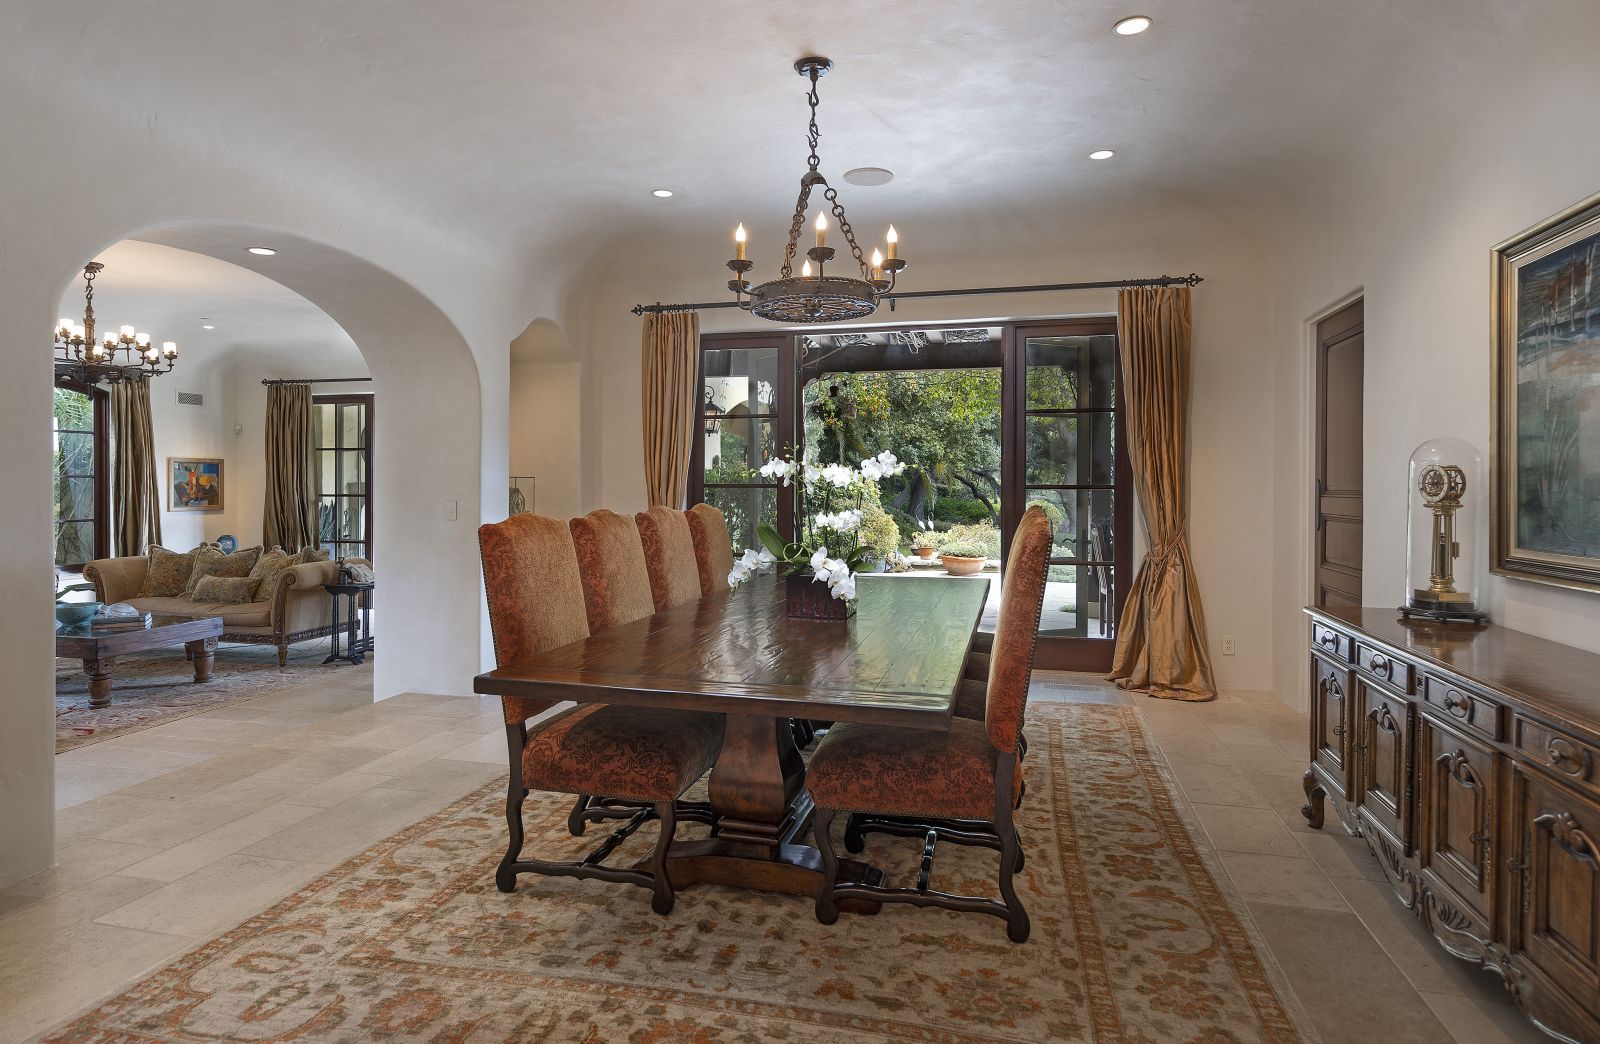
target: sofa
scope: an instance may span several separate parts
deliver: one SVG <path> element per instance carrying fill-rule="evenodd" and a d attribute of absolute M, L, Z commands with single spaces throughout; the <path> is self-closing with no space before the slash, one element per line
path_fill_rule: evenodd
<path fill-rule="evenodd" d="M 333 561 L 311 562 L 288 567 L 279 574 L 271 592 L 263 592 L 259 601 L 243 603 L 204 603 L 181 597 L 139 597 L 150 562 L 145 556 L 95 560 L 84 567 L 83 576 L 95 586 L 97 599 L 104 603 L 126 602 L 141 610 L 160 615 L 223 618 L 221 641 L 276 646 L 280 668 L 286 664 L 289 645 L 331 635 L 332 597 L 323 587 L 338 580 L 338 564 Z"/>

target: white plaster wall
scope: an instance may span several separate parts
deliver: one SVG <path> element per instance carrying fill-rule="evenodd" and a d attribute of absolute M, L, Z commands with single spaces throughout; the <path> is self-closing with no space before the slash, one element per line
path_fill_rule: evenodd
<path fill-rule="evenodd" d="M 1438 435 L 1464 439 L 1490 460 L 1490 251 L 1493 245 L 1600 191 L 1600 138 L 1591 131 L 1600 78 L 1591 47 L 1600 36 L 1600 6 L 1573 4 L 1558 17 L 1534 18 L 1504 28 L 1494 62 L 1476 66 L 1469 82 L 1422 97 L 1429 118 L 1387 128 L 1375 126 L 1370 140 L 1345 143 L 1353 156 L 1364 157 L 1300 203 L 1300 219 L 1274 230 L 1272 342 L 1278 366 L 1274 452 L 1276 531 L 1273 601 L 1276 688 L 1290 704 L 1306 705 L 1306 623 L 1298 610 L 1309 600 L 1312 521 L 1310 319 L 1359 288 L 1365 295 L 1364 541 L 1363 584 L 1366 605 L 1397 606 L 1404 598 L 1407 462 L 1416 445 Z M 1600 652 L 1600 597 L 1488 574 L 1486 546 L 1480 551 L 1487 609 L 1496 623 Z"/>
<path fill-rule="evenodd" d="M 241 253 L 236 257 L 311 299 L 343 325 L 368 359 L 389 409 L 379 415 L 379 434 L 402 481 L 379 482 L 379 541 L 395 565 L 385 576 L 387 652 L 376 661 L 378 697 L 404 691 L 465 692 L 488 652 L 476 555 L 475 526 L 505 513 L 508 344 L 532 308 L 545 311 L 521 265 L 477 243 L 456 240 L 422 208 L 389 206 L 368 192 L 302 171 L 292 148 L 276 164 L 240 163 L 227 140 L 179 141 L 155 113 L 133 118 L 110 107 L 78 105 L 52 88 L 53 78 L 18 62 L 0 67 L 0 141 L 0 332 L 0 355 L 8 363 L 0 391 L 0 429 L 8 452 L 0 456 L 0 487 L 40 494 L 0 497 L 0 661 L 8 666 L 0 682 L 0 809 L 0 883 L 47 867 L 52 860 L 53 716 L 43 694 L 51 687 L 52 631 L 44 584 L 50 569 L 48 457 L 50 362 L 40 340 L 56 319 L 56 303 L 84 261 L 117 240 L 155 228 L 227 230 L 215 238 L 174 233 L 166 243 L 234 258 L 246 229 L 265 230 L 288 246 L 270 269 Z M 78 154 L 84 141 L 94 141 L 96 154 L 118 156 L 116 177 L 106 177 L 100 165 L 55 162 L 55 157 Z M 457 519 L 442 517 L 446 499 L 457 501 Z"/>
<path fill-rule="evenodd" d="M 513 362 L 510 369 L 511 407 L 509 421 L 511 474 L 536 477 L 534 512 L 557 518 L 568 518 L 584 513 L 581 476 L 583 420 L 582 385 L 582 364 L 575 361 Z"/>
<path fill-rule="evenodd" d="M 1266 690 L 1271 684 L 1272 619 L 1264 593 L 1271 587 L 1273 360 L 1260 290 L 1265 260 L 1248 235 L 1204 208 L 1182 200 L 1146 199 L 1041 221 L 1026 213 L 950 214 L 897 221 L 910 265 L 901 284 L 907 290 L 1201 273 L 1207 280 L 1195 290 L 1190 455 L 1191 536 L 1219 686 L 1227 690 Z M 612 253 L 639 262 L 635 268 L 607 267 L 589 273 L 598 291 L 567 330 L 588 359 L 584 433 L 593 492 L 583 505 L 631 512 L 645 507 L 639 410 L 641 320 L 627 311 L 636 302 L 721 300 L 729 245 L 703 234 L 689 248 L 663 254 L 659 242 L 636 241 Z M 882 310 L 875 322 L 1115 313 L 1115 291 L 1089 291 L 1046 295 L 973 297 L 904 302 L 894 314 Z M 883 206 L 866 191 L 841 192 L 858 230 L 883 227 L 871 212 Z M 756 329 L 764 324 L 732 309 L 702 311 L 702 331 Z M 752 256 L 767 269 L 775 268 L 780 246 L 768 238 Z M 1237 655 L 1220 656 L 1221 635 L 1235 635 Z M 684 248 L 684 238 L 667 237 L 675 248 Z"/>
<path fill-rule="evenodd" d="M 234 450 L 235 392 L 228 363 L 214 360 L 195 360 L 150 383 L 153 444 L 160 498 L 163 547 L 184 550 L 228 532 L 238 533 L 234 523 L 236 483 L 242 479 Z M 216 457 L 224 460 L 224 510 L 213 513 L 171 511 L 166 482 L 166 462 L 169 457 Z M 177 405 L 177 391 L 202 393 L 205 403 L 201 407 Z"/>

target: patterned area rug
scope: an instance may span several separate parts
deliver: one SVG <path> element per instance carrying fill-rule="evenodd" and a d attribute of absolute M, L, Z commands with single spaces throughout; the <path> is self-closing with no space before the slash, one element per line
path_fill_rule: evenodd
<path fill-rule="evenodd" d="M 491 880 L 505 837 L 501 787 L 492 785 L 362 853 L 263 913 L 176 961 L 45 1038 L 66 1041 L 760 1041 L 1292 1041 L 1300 1038 L 1278 975 L 1187 830 L 1130 707 L 1040 704 L 1033 706 L 1022 833 L 1027 859 L 1022 895 L 1033 919 L 1033 937 L 1020 947 L 1008 942 L 998 918 L 898 907 L 821 926 L 808 899 L 703 886 L 682 892 L 670 918 L 652 915 L 647 891 L 631 886 L 525 876 L 512 896 L 497 892 Z M 530 851 L 568 855 L 595 844 L 565 835 L 566 800 L 533 794 L 527 808 Z M 993 892 L 993 853 L 942 845 L 935 868 L 935 888 Z M 919 842 L 871 836 L 864 858 L 914 880 Z M 613 856 L 646 853 L 653 827 L 646 827 Z"/>
<path fill-rule="evenodd" d="M 218 645 L 212 676 L 206 683 L 195 683 L 192 666 L 180 648 L 136 654 L 118 659 L 112 679 L 111 705 L 97 710 L 91 708 L 87 676 L 80 660 L 57 658 L 55 688 L 56 712 L 56 754 L 171 721 L 257 698 L 308 680 L 321 668 L 321 661 L 327 654 L 326 640 L 291 646 L 287 668 L 279 672 L 276 648 L 250 645 Z"/>

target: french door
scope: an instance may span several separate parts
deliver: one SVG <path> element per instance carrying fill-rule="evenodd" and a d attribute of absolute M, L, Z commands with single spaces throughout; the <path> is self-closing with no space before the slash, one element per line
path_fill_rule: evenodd
<path fill-rule="evenodd" d="M 805 445 L 811 414 L 805 395 L 843 374 L 1000 373 L 999 521 L 1002 563 L 1026 507 L 1038 503 L 1052 522 L 1053 538 L 1036 657 L 1039 668 L 1104 671 L 1111 665 L 1119 617 L 1131 578 L 1132 482 L 1127 459 L 1115 318 L 1088 318 L 915 328 L 854 326 L 813 332 L 710 335 L 701 337 L 701 409 L 694 422 L 689 501 L 705 501 L 725 512 L 735 547 L 756 547 L 755 525 L 766 521 L 793 538 L 794 498 L 757 473 L 762 463 Z M 979 501 L 985 495 L 981 476 L 966 476 L 966 491 Z M 944 476 L 937 460 L 926 460 L 926 471 Z M 995 584 L 990 610 L 997 608 L 999 585 Z M 916 501 L 895 506 L 916 511 Z"/>
<path fill-rule="evenodd" d="M 372 498 L 371 493 L 373 396 L 360 394 L 314 396 L 313 421 L 317 479 L 319 546 L 326 548 L 335 559 L 354 557 L 372 559 Z"/>
<path fill-rule="evenodd" d="M 1009 324 L 1005 358 L 1003 531 L 1006 550 L 1024 511 L 1038 504 L 1050 518 L 1053 534 L 1036 655 L 1037 667 L 1098 672 L 1110 668 L 1122 605 L 1131 579 L 1132 476 L 1127 459 L 1115 319 L 1109 317 Z"/>

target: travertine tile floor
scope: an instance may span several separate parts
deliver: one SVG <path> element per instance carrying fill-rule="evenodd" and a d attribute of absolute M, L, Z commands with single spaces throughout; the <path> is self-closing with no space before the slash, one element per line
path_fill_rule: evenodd
<path fill-rule="evenodd" d="M 501 774 L 505 747 L 495 700 L 407 695 L 372 704 L 370 668 L 339 668 L 319 680 L 252 701 L 57 756 L 59 866 L 0 891 L 0 1041 L 18 1040 L 41 1031 L 246 917 L 363 848 Z M 1134 703 L 1322 1039 L 1331 1042 L 1459 1041 L 1463 1044 L 1544 1039 L 1519 1016 L 1493 978 L 1445 955 L 1391 896 L 1363 842 L 1346 837 L 1330 816 L 1324 831 L 1309 831 L 1300 816 L 1305 719 L 1271 697 L 1230 695 L 1209 704 L 1177 704 L 1126 695 L 1091 676 L 1039 671 L 1033 699 Z"/>

